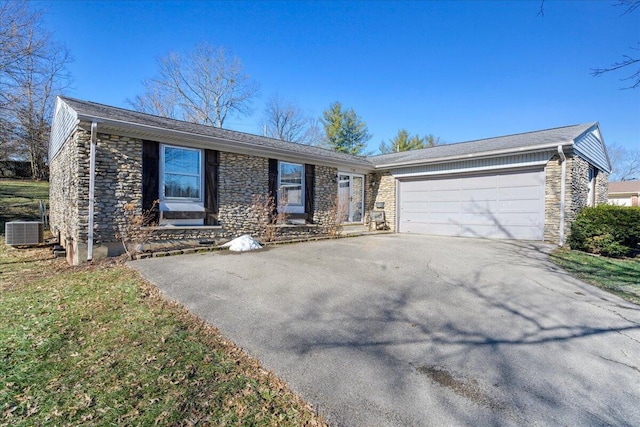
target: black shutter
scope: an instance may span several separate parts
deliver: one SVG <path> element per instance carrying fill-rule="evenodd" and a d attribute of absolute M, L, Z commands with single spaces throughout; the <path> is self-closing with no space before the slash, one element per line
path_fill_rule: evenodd
<path fill-rule="evenodd" d="M 277 207 L 278 197 L 278 159 L 268 159 L 268 186 L 269 196 L 273 198 L 275 204 Z"/>
<path fill-rule="evenodd" d="M 142 147 L 142 206 L 144 211 L 150 211 L 154 206 L 154 202 L 159 199 L 159 142 L 143 140 Z M 154 221 L 158 221 L 159 217 L 159 210 L 156 205 L 153 213 L 154 217 Z"/>
<path fill-rule="evenodd" d="M 313 223 L 314 209 L 314 196 L 315 166 L 310 164 L 304 164 L 305 176 L 305 209 L 306 219 L 307 223 Z"/>
<path fill-rule="evenodd" d="M 218 178 L 219 152 L 214 150 L 205 150 L 205 196 L 204 200 L 205 206 L 205 225 L 218 225 Z"/>

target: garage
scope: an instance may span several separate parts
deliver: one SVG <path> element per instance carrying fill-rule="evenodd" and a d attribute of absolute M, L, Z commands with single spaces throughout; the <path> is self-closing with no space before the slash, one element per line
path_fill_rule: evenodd
<path fill-rule="evenodd" d="M 543 169 L 529 170 L 523 171 L 508 171 L 469 175 L 438 177 L 427 177 L 399 181 L 398 225 L 400 232 L 423 234 L 492 238 L 532 240 L 544 240 L 545 173 Z"/>

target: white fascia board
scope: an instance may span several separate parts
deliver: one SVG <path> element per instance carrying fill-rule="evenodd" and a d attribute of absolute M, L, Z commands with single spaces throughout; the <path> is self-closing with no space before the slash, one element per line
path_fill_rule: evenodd
<path fill-rule="evenodd" d="M 574 140 L 565 140 L 556 142 L 527 147 L 523 147 L 516 149 L 510 149 L 496 150 L 484 152 L 474 153 L 429 159 L 423 159 L 377 165 L 375 167 L 376 170 L 393 169 L 409 166 L 414 166 L 422 164 L 429 164 L 448 163 L 454 161 L 468 160 L 475 159 L 480 159 L 490 157 L 505 156 L 517 154 L 523 154 L 541 151 L 545 151 L 551 149 L 556 149 L 558 145 L 567 146 L 573 146 Z"/>
<path fill-rule="evenodd" d="M 188 132 L 102 118 L 78 114 L 79 119 L 84 122 L 96 121 L 99 125 L 99 131 L 113 131 L 119 135 L 144 139 L 151 139 L 155 141 L 191 147 L 214 149 L 233 153 L 257 156 L 301 163 L 310 163 L 338 168 L 343 167 L 349 167 L 364 173 L 373 171 L 373 165 L 368 166 L 356 161 L 342 161 L 312 154 L 298 154 L 285 149 L 270 147 L 260 147 L 250 143 L 222 138 L 196 134 Z"/>

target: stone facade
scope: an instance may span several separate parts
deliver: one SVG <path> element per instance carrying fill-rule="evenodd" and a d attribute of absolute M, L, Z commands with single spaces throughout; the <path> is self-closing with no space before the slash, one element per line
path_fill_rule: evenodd
<path fill-rule="evenodd" d="M 575 155 L 570 151 L 565 154 L 567 158 L 565 192 L 565 227 L 564 232 L 565 242 L 569 235 L 571 225 L 580 210 L 587 205 L 589 189 L 589 172 L 590 164 L 585 160 Z M 559 242 L 560 208 L 561 180 L 561 166 L 560 158 L 557 153 L 547 164 L 545 170 L 546 179 L 545 186 L 545 223 L 544 240 L 555 243 Z M 606 203 L 608 195 L 608 173 L 596 170 L 595 199 L 596 204 Z"/>
<path fill-rule="evenodd" d="M 94 247 L 97 257 L 118 254 L 121 250 L 117 235 L 124 223 L 124 204 L 131 203 L 138 207 L 136 214 L 141 212 L 141 141 L 124 137 L 98 133 L 96 147 L 95 183 L 94 190 Z M 90 132 L 83 129 L 91 126 L 85 123 L 74 132 L 57 156 L 51 161 L 50 200 L 50 221 L 52 229 L 60 235 L 60 242 L 67 250 L 68 261 L 73 264 L 78 264 L 87 258 L 89 208 Z"/>
<path fill-rule="evenodd" d="M 266 158 L 221 152 L 220 157 L 218 193 L 219 191 L 219 221 L 224 230 L 221 237 L 229 237 L 241 234 L 255 234 L 259 231 L 251 209 L 255 195 L 263 195 L 268 193 L 268 159 Z"/>
<path fill-rule="evenodd" d="M 94 258 L 116 255 L 124 251 L 118 235 L 126 224 L 125 205 L 132 204 L 134 214 L 142 213 L 142 140 L 102 133 L 97 130 L 94 223 Z M 269 158 L 220 151 L 218 171 L 218 217 L 220 224 L 216 226 L 162 226 L 149 228 L 148 242 L 178 245 L 182 242 L 204 240 L 215 242 L 229 239 L 245 233 L 258 235 L 261 228 L 254 216 L 252 205 L 255 196 L 269 194 Z M 60 237 L 61 244 L 66 247 L 69 263 L 77 264 L 87 259 L 89 200 L 90 123 L 80 123 L 50 163 L 50 221 L 52 228 Z M 283 224 L 278 227 L 277 238 L 286 239 L 317 236 L 326 233 L 335 220 L 338 195 L 337 168 L 317 165 L 315 169 L 313 220 L 311 224 Z M 365 175 L 364 186 L 365 225 L 369 222 L 369 211 L 376 210 L 376 203 L 383 202 L 387 225 L 391 231 L 396 231 L 397 180 L 388 172 L 374 172 Z M 581 208 L 587 204 L 588 195 L 589 163 L 569 151 L 566 156 L 565 239 L 570 234 L 570 225 Z M 545 166 L 545 221 L 544 240 L 552 242 L 559 242 L 561 171 L 562 165 L 557 154 Z M 595 185 L 595 203 L 607 202 L 608 175 L 597 171 Z"/>
<path fill-rule="evenodd" d="M 110 135 L 98 134 L 96 149 L 96 165 L 94 223 L 94 242 L 99 244 L 117 241 L 116 235 L 125 228 L 125 204 L 132 204 L 135 208 L 134 214 L 140 214 L 142 209 L 142 141 L 125 137 Z M 80 235 L 81 240 L 86 240 L 88 236 L 86 227 L 81 230 Z M 86 164 L 81 164 L 81 168 L 89 169 L 88 160 Z M 88 192 L 89 181 L 87 175 L 86 187 Z M 87 159 L 89 148 L 87 147 Z"/>
<path fill-rule="evenodd" d="M 70 263 L 77 264 L 75 245 L 78 241 L 81 227 L 79 211 L 81 202 L 81 175 L 85 172 L 80 170 L 80 164 L 81 148 L 89 138 L 88 134 L 81 129 L 77 129 L 66 142 L 56 157 L 50 161 L 50 207 L 49 212 L 51 229 L 55 234 L 59 235 L 60 243 L 67 248 L 67 259 Z M 88 200 L 88 191 L 83 200 Z"/>
<path fill-rule="evenodd" d="M 609 181 L 609 174 L 603 171 L 598 171 L 596 178 L 596 195 L 595 202 L 596 200 L 596 205 L 608 203 Z"/>
<path fill-rule="evenodd" d="M 559 242 L 559 232 L 561 200 L 561 176 L 562 164 L 559 155 L 555 154 L 547 163 L 545 169 L 545 202 L 544 235 L 544 240 L 555 243 Z M 570 191 L 568 185 L 565 190 L 565 207 L 569 197 Z"/>
<path fill-rule="evenodd" d="M 315 171 L 314 215 L 313 220 L 314 224 L 325 226 L 335 221 L 333 208 L 337 202 L 338 194 L 337 169 L 324 166 L 316 166 Z"/>
<path fill-rule="evenodd" d="M 377 203 L 384 202 L 384 207 L 385 217 L 387 225 L 391 231 L 396 231 L 396 179 L 388 172 L 382 173 L 371 173 L 366 176 L 365 191 L 366 221 L 368 224 L 370 210 L 380 210 L 375 207 Z"/>
<path fill-rule="evenodd" d="M 96 148 L 95 198 L 94 213 L 94 259 L 121 254 L 124 250 L 117 234 L 126 227 L 125 205 L 130 204 L 134 207 L 133 214 L 140 214 L 142 210 L 142 141 L 137 139 L 98 133 Z M 147 242 L 154 244 L 172 242 L 179 246 L 180 242 L 204 240 L 227 240 L 243 234 L 258 234 L 259 227 L 252 211 L 254 195 L 268 194 L 268 158 L 220 152 L 218 175 L 219 226 L 197 226 L 187 227 L 161 226 L 148 229 Z M 78 264 L 87 259 L 89 206 L 90 132 L 86 131 L 91 125 L 86 124 L 76 130 L 51 162 L 52 179 L 50 185 L 50 220 L 52 228 L 59 232 L 61 244 L 67 248 L 68 262 Z M 313 224 L 280 225 L 277 232 L 278 238 L 287 239 L 318 235 L 324 231 L 331 219 L 331 207 L 337 196 L 336 168 L 315 166 L 315 177 Z"/>

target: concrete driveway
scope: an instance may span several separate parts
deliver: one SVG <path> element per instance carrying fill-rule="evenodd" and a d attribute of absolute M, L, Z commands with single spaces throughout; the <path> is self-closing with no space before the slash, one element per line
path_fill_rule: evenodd
<path fill-rule="evenodd" d="M 330 424 L 344 426 L 540 425 L 640 425 L 640 308 L 570 277 L 547 260 L 548 245 L 528 243 L 410 235 L 388 234 L 280 246 L 257 252 L 239 254 L 215 253 L 143 260 L 131 263 L 162 290 L 169 299 L 177 300 L 210 323 L 290 384 L 291 388 L 311 402 Z"/>

